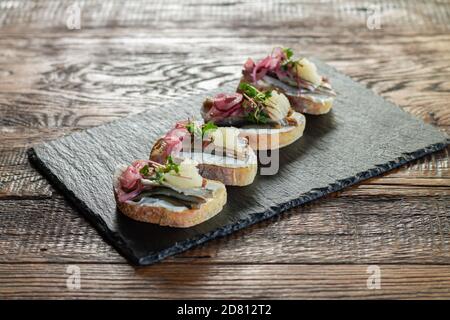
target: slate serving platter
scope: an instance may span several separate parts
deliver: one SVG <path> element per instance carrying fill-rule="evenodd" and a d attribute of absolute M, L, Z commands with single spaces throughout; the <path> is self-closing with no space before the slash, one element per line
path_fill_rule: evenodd
<path fill-rule="evenodd" d="M 112 173 L 117 165 L 130 163 L 133 159 L 147 159 L 152 143 L 178 120 L 194 116 L 200 120 L 199 108 L 205 97 L 220 92 L 234 92 L 237 82 L 205 94 L 173 101 L 164 108 L 153 108 L 136 115 L 39 145 L 28 151 L 30 160 L 92 223 L 105 238 L 124 256 L 132 263 L 138 265 L 148 265 L 214 238 L 225 235 L 303 204 L 385 172 L 415 159 L 444 148 L 450 142 L 443 133 L 415 118 L 329 66 L 315 60 L 320 71 L 331 80 L 338 94 L 332 113 L 321 116 L 307 116 L 307 124 L 304 137 L 295 143 L 280 150 L 280 167 L 276 176 L 258 176 L 252 185 L 245 187 L 228 187 L 228 202 L 221 213 L 200 225 L 185 229 L 170 228 L 133 221 L 117 211 L 112 190 Z"/>

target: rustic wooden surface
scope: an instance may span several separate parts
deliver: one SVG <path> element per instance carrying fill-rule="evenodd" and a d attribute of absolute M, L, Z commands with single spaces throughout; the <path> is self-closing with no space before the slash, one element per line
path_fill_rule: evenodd
<path fill-rule="evenodd" d="M 28 163 L 24 152 L 28 146 L 78 130 L 98 125 L 144 110 L 150 102 L 163 105 L 165 98 L 184 93 L 198 93 L 235 79 L 245 56 L 262 56 L 275 44 L 282 44 L 324 60 L 408 111 L 450 134 L 450 1 L 384 1 L 368 2 L 337 0 L 320 1 L 266 1 L 260 5 L 250 1 L 125 1 L 87 1 L 79 1 L 82 17 L 80 30 L 67 30 L 67 8 L 74 2 L 36 1 L 0 1 L 0 298 L 62 298 L 66 297 L 109 298 L 450 298 L 450 148 L 404 168 L 309 205 L 293 210 L 291 214 L 265 222 L 146 268 L 131 268 L 96 232 Z M 69 290 L 66 286 L 67 268 L 75 264 L 81 269 L 81 290 Z M 367 268 L 375 264 L 381 269 L 381 290 L 367 289 Z M 370 30 L 365 23 L 374 13 L 380 15 L 381 29 Z"/>

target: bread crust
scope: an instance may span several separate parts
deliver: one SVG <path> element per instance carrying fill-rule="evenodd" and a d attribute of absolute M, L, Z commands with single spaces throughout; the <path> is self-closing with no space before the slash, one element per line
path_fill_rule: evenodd
<path fill-rule="evenodd" d="M 198 166 L 200 175 L 205 178 L 208 179 L 220 181 L 226 185 L 235 186 L 245 186 L 251 184 L 254 180 L 256 176 L 258 167 L 256 155 L 252 149 L 249 150 L 250 154 L 249 162 L 242 166 L 235 166 L 217 165 L 199 162 Z M 150 160 L 159 162 L 163 162 L 161 155 L 165 147 L 162 137 L 155 142 L 155 143 L 150 153 Z"/>
<path fill-rule="evenodd" d="M 213 198 L 208 199 L 206 203 L 202 204 L 199 209 L 188 209 L 181 211 L 172 211 L 166 208 L 156 206 L 144 205 L 139 205 L 130 201 L 119 203 L 116 190 L 118 182 L 116 179 L 114 187 L 114 193 L 118 209 L 125 215 L 134 220 L 165 226 L 181 228 L 187 228 L 201 223 L 213 217 L 221 211 L 227 200 L 227 194 L 225 186 L 222 184 L 215 190 Z M 220 182 L 209 180 L 208 183 L 218 183 Z"/>
<path fill-rule="evenodd" d="M 282 130 L 278 129 L 250 129 L 240 128 L 240 136 L 247 138 L 251 147 L 255 150 L 263 151 L 268 150 L 273 150 L 281 148 L 293 143 L 300 138 L 303 134 L 305 128 L 306 120 L 304 116 L 298 112 L 294 112 L 292 116 L 296 119 L 297 125 L 286 128 Z"/>
<path fill-rule="evenodd" d="M 198 166 L 200 175 L 206 178 L 214 180 L 220 181 L 226 185 L 239 186 L 245 186 L 251 184 L 254 180 L 256 176 L 258 167 L 256 162 L 243 167 L 226 167 L 217 165 L 207 164 L 199 164 Z"/>
<path fill-rule="evenodd" d="M 286 94 L 291 104 L 292 108 L 298 112 L 307 114 L 316 115 L 321 115 L 329 113 L 331 109 L 333 104 L 334 98 L 331 97 L 321 103 L 319 102 L 315 102 L 309 99 L 299 96 L 293 96 Z"/>

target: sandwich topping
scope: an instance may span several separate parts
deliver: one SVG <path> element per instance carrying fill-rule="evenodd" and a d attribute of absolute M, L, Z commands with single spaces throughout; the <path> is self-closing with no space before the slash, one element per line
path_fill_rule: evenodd
<path fill-rule="evenodd" d="M 155 152 L 152 152 L 152 159 L 163 164 L 170 156 L 178 158 L 182 153 L 186 158 L 195 153 L 207 153 L 224 157 L 228 157 L 236 159 L 245 160 L 248 155 L 247 140 L 239 137 L 239 130 L 235 128 L 219 128 L 212 122 L 203 123 L 196 121 L 187 120 L 179 122 L 156 144 L 154 148 Z"/>
<path fill-rule="evenodd" d="M 296 120 L 291 117 L 292 113 L 290 103 L 285 95 L 275 90 L 261 91 L 252 85 L 244 82 L 239 85 L 239 92 L 231 95 L 220 94 L 211 99 L 207 99 L 203 105 L 203 116 L 206 120 L 222 126 L 230 125 L 237 126 L 243 126 L 249 124 L 266 125 L 278 128 L 283 126 L 296 124 Z"/>
<path fill-rule="evenodd" d="M 130 201 L 145 205 L 146 203 L 154 205 L 158 203 L 173 207 L 180 207 L 195 208 L 204 203 L 213 196 L 213 190 L 207 187 L 207 181 L 201 177 L 194 161 L 187 159 L 179 164 L 175 163 L 169 155 L 167 162 L 163 165 L 150 160 L 138 160 L 134 162 L 123 171 L 118 178 L 116 189 L 117 197 L 119 202 L 125 202 Z"/>
<path fill-rule="evenodd" d="M 328 79 L 319 75 L 315 64 L 306 58 L 293 59 L 293 53 L 291 49 L 287 48 L 276 47 L 270 55 L 255 63 L 250 57 L 244 65 L 243 71 L 244 79 L 249 82 L 255 84 L 262 80 L 270 85 L 275 86 L 292 95 L 313 93 L 332 97 L 336 95 L 332 89 Z"/>

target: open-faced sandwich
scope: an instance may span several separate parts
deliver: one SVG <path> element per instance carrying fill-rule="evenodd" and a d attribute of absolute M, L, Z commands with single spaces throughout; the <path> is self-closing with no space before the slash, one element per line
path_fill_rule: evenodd
<path fill-rule="evenodd" d="M 293 59 L 293 53 L 291 49 L 278 47 L 273 50 L 272 54 L 256 63 L 250 57 L 244 65 L 241 82 L 247 82 L 252 84 L 259 89 L 265 89 L 276 88 L 285 94 L 288 98 L 294 110 L 303 113 L 318 115 L 328 113 L 332 106 L 334 98 L 336 94 L 333 90 L 327 78 L 319 75 L 315 64 L 306 58 Z"/>
<path fill-rule="evenodd" d="M 170 157 L 164 165 L 148 160 L 137 160 L 127 167 L 121 167 L 116 170 L 114 177 L 114 193 L 119 210 L 130 218 L 140 221 L 174 227 L 188 227 L 196 225 L 209 219 L 221 211 L 226 202 L 227 195 L 225 186 L 220 182 L 206 179 L 200 176 L 195 162 L 187 159 L 177 165 Z"/>
<path fill-rule="evenodd" d="M 305 117 L 292 109 L 289 101 L 284 94 L 275 89 L 264 90 L 260 91 L 255 87 L 245 82 L 241 82 L 237 93 L 231 94 L 220 94 L 212 98 L 208 98 L 204 101 L 201 112 L 205 121 L 210 122 L 222 127 L 232 126 L 239 128 L 241 137 L 247 138 L 251 147 L 256 150 L 268 150 L 277 149 L 292 143 L 302 136 L 305 126 Z"/>
<path fill-rule="evenodd" d="M 239 129 L 230 127 L 224 128 L 220 128 L 210 122 L 206 123 L 188 120 L 176 123 L 175 127 L 155 142 L 150 155 L 150 160 L 161 163 L 165 163 L 169 155 L 177 164 L 185 159 L 191 159 L 197 162 L 200 175 L 208 179 L 216 180 L 220 181 L 226 185 L 243 186 L 251 184 L 256 176 L 258 166 L 256 154 L 249 145 L 248 140 L 239 136 Z"/>

